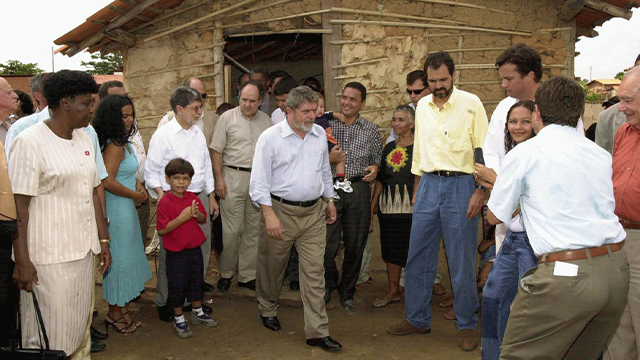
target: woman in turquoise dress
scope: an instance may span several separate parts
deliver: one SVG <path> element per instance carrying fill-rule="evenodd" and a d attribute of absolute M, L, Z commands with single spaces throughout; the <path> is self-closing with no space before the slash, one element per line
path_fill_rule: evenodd
<path fill-rule="evenodd" d="M 95 113 L 93 123 L 99 139 L 108 176 L 104 181 L 107 215 L 109 219 L 110 249 L 112 256 L 112 266 L 103 274 L 103 296 L 109 305 L 109 311 L 104 321 L 106 327 L 111 324 L 118 332 L 127 333 L 134 332 L 141 323 L 134 321 L 128 311 L 128 303 L 139 295 L 144 289 L 145 282 L 151 278 L 151 273 L 144 250 L 136 206 L 146 201 L 146 193 L 134 176 L 139 166 L 129 138 L 135 131 L 133 104 L 129 98 L 121 95 L 110 95 L 100 101 Z"/>

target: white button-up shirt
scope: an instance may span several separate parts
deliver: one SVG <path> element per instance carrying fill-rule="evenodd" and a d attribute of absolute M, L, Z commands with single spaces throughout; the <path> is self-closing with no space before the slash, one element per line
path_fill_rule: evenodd
<path fill-rule="evenodd" d="M 151 138 L 144 170 L 144 176 L 146 187 L 151 190 L 160 186 L 165 192 L 171 188 L 166 181 L 165 167 L 173 158 L 182 158 L 190 162 L 195 171 L 187 191 L 198 193 L 205 190 L 208 195 L 215 190 L 211 160 L 204 135 L 200 129 L 192 125 L 187 131 L 174 118 L 164 126 L 158 129 Z M 150 191 L 151 197 L 156 198 L 156 191 Z"/>
<path fill-rule="evenodd" d="M 274 125 L 276 125 L 281 122 L 286 120 L 286 113 L 281 110 L 280 108 L 276 108 L 271 115 L 271 119 Z"/>
<path fill-rule="evenodd" d="M 73 131 L 71 140 L 61 138 L 54 134 L 45 123 L 41 122 L 28 128 L 13 141 L 9 157 L 9 175 L 13 193 L 31 196 L 27 234 L 29 256 L 32 262 L 37 265 L 57 264 L 85 258 L 88 252 L 100 253 L 93 198 L 93 189 L 100 184 L 93 153 L 95 148 L 90 138 L 84 131 L 77 129 Z"/>
<path fill-rule="evenodd" d="M 271 194 L 292 201 L 307 201 L 316 199 L 320 197 L 331 198 L 334 194 L 331 170 L 329 160 L 326 134 L 321 126 L 314 124 L 312 128 L 303 139 L 293 131 L 287 121 L 284 121 L 264 131 L 259 138 L 256 147 L 256 152 L 253 160 L 249 191 L 250 197 L 254 203 L 270 206 L 272 205 Z"/>
<path fill-rule="evenodd" d="M 612 180 L 612 160 L 608 153 L 569 126 L 546 125 L 537 136 L 518 145 L 505 156 L 500 173 L 495 183 L 488 204 L 489 209 L 502 221 L 508 221 L 520 203 L 525 226 L 531 245 L 536 255 L 540 255 L 558 251 L 601 246 L 606 243 L 616 243 L 624 240 L 626 235 L 614 212 L 615 207 Z"/>

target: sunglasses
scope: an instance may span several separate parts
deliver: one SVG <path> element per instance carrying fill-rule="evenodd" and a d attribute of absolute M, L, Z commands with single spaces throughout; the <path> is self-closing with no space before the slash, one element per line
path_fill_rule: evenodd
<path fill-rule="evenodd" d="M 203 93 L 205 94 L 201 94 L 202 99 L 207 99 L 208 96 L 207 93 Z"/>
<path fill-rule="evenodd" d="M 406 92 L 410 95 L 414 94 L 416 95 L 420 94 L 426 90 L 426 86 L 425 88 L 414 90 L 406 89 Z"/>

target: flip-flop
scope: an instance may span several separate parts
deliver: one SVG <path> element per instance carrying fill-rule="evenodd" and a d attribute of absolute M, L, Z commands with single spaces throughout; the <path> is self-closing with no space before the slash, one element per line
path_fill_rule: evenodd
<path fill-rule="evenodd" d="M 400 298 L 392 300 L 387 300 L 383 298 L 377 298 L 372 304 L 372 308 L 381 308 L 386 306 L 392 303 L 399 302 L 400 300 Z"/>
<path fill-rule="evenodd" d="M 444 314 L 444 318 L 447 320 L 457 320 L 456 315 L 455 317 L 455 313 L 452 308 L 450 311 Z M 453 314 L 453 316 L 449 315 L 452 314 Z"/>
<path fill-rule="evenodd" d="M 453 303 L 449 305 L 445 304 L 447 303 L 453 299 L 454 298 L 448 298 L 438 303 L 438 306 L 444 308 L 452 307 L 453 305 Z"/>

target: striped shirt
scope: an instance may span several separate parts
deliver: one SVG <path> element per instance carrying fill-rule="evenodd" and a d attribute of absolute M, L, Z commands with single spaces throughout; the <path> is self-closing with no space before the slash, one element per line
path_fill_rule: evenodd
<path fill-rule="evenodd" d="M 101 183 L 97 174 L 93 142 L 81 128 L 73 131 L 71 141 L 56 136 L 45 123 L 41 122 L 23 131 L 14 141 L 10 149 L 9 162 L 9 175 L 14 193 L 32 197 L 29 207 L 29 221 L 27 233 L 28 247 L 31 261 L 38 265 L 46 265 L 84 259 L 89 250 L 96 254 L 100 252 L 93 200 L 93 189 Z"/>

